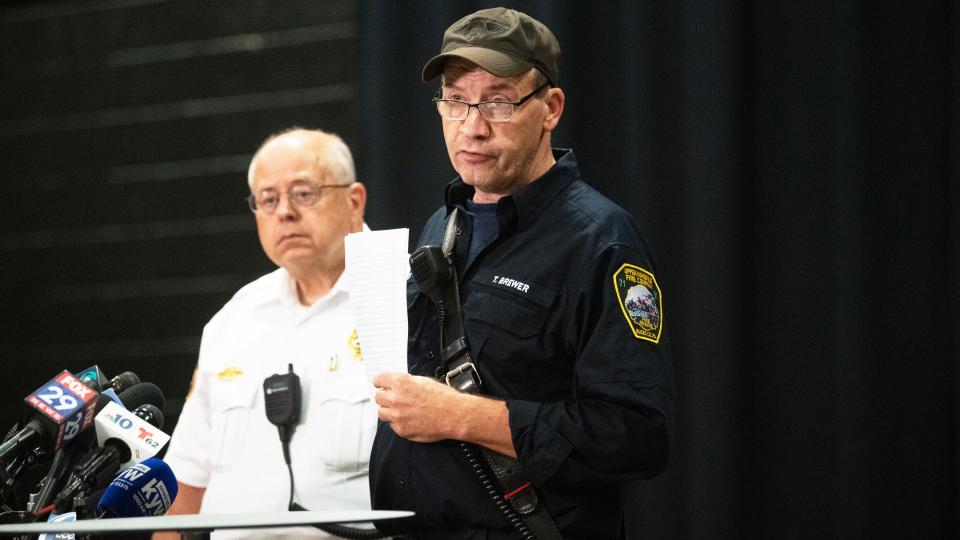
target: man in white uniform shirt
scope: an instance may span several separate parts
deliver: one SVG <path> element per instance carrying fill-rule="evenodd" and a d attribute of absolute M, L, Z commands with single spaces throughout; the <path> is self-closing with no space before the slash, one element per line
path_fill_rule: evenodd
<path fill-rule="evenodd" d="M 344 236 L 362 230 L 366 190 L 356 179 L 350 151 L 337 135 L 295 128 L 266 139 L 249 166 L 250 201 L 263 251 L 280 268 L 243 287 L 211 320 L 204 329 L 194 381 L 165 458 L 179 481 L 179 494 L 168 514 L 270 512 L 287 510 L 290 493 L 289 477 L 277 428 L 266 419 L 262 384 L 266 376 L 287 372 L 291 363 L 303 387 L 301 417 L 290 444 L 297 503 L 310 510 L 370 509 L 367 468 L 377 417 L 370 386 L 366 381 L 344 277 Z M 286 536 L 292 538 L 328 536 L 314 528 L 219 531 L 217 538 Z"/>

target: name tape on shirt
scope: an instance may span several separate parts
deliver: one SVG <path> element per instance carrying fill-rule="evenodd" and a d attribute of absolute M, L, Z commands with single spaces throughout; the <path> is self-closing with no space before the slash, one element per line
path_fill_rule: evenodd
<path fill-rule="evenodd" d="M 662 325 L 662 298 L 660 289 L 653 274 L 643 268 L 630 264 L 624 263 L 613 275 L 614 290 L 620 307 L 631 331 L 636 338 L 649 341 L 653 343 L 658 343 L 661 335 Z"/>
<path fill-rule="evenodd" d="M 506 276 L 494 275 L 492 279 L 491 284 L 501 287 L 514 289 L 522 293 L 528 293 L 530 290 L 530 285 L 528 284 Z"/>

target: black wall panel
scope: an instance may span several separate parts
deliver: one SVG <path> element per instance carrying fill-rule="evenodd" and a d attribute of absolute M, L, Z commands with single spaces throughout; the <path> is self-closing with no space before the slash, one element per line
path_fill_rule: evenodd
<path fill-rule="evenodd" d="M 295 124 L 339 132 L 351 147 L 356 147 L 357 9 L 354 0 L 272 2 L 268 1 L 117 0 L 26 4 L 0 10 L 0 140 L 6 203 L 0 215 L 0 330 L 0 351 L 7 380 L 0 410 L 0 423 L 14 424 L 22 398 L 61 369 L 77 370 L 96 362 L 110 375 L 129 369 L 158 384 L 168 396 L 168 430 L 177 419 L 195 362 L 203 325 L 240 286 L 273 268 L 258 245 L 253 217 L 246 207 L 246 169 L 253 151 L 268 134 Z"/>

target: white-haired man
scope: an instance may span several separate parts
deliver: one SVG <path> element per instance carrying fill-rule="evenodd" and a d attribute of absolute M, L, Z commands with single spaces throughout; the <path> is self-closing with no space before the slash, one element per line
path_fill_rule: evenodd
<path fill-rule="evenodd" d="M 344 284 L 344 236 L 362 230 L 366 190 L 357 180 L 350 151 L 338 136 L 320 131 L 291 129 L 268 138 L 257 151 L 249 166 L 250 206 L 255 216 L 261 248 L 279 268 L 243 287 L 205 326 L 194 381 L 165 458 L 178 478 L 180 492 L 168 514 L 266 512 L 287 510 L 292 499 L 308 509 L 369 509 L 367 466 L 377 415 L 364 374 L 347 291 Z M 304 389 L 299 423 L 289 444 L 296 493 L 291 485 L 277 428 L 266 417 L 262 384 L 267 376 L 287 372 L 291 364 Z M 326 537 L 314 528 L 221 531 L 215 537 Z"/>

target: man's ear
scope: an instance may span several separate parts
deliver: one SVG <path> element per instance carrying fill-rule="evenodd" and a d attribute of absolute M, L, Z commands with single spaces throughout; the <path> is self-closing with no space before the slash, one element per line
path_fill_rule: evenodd
<path fill-rule="evenodd" d="M 357 231 L 362 230 L 363 217 L 367 198 L 367 193 L 365 185 L 358 181 L 351 184 L 348 188 L 348 197 L 350 202 L 352 215 L 355 228 Z M 355 227 L 359 226 L 359 229 Z"/>
<path fill-rule="evenodd" d="M 547 94 L 544 98 L 544 102 L 548 110 L 548 114 L 544 119 L 543 127 L 545 131 L 551 131 L 555 129 L 558 124 L 564 110 L 565 96 L 562 89 L 558 88 L 548 88 Z"/>

